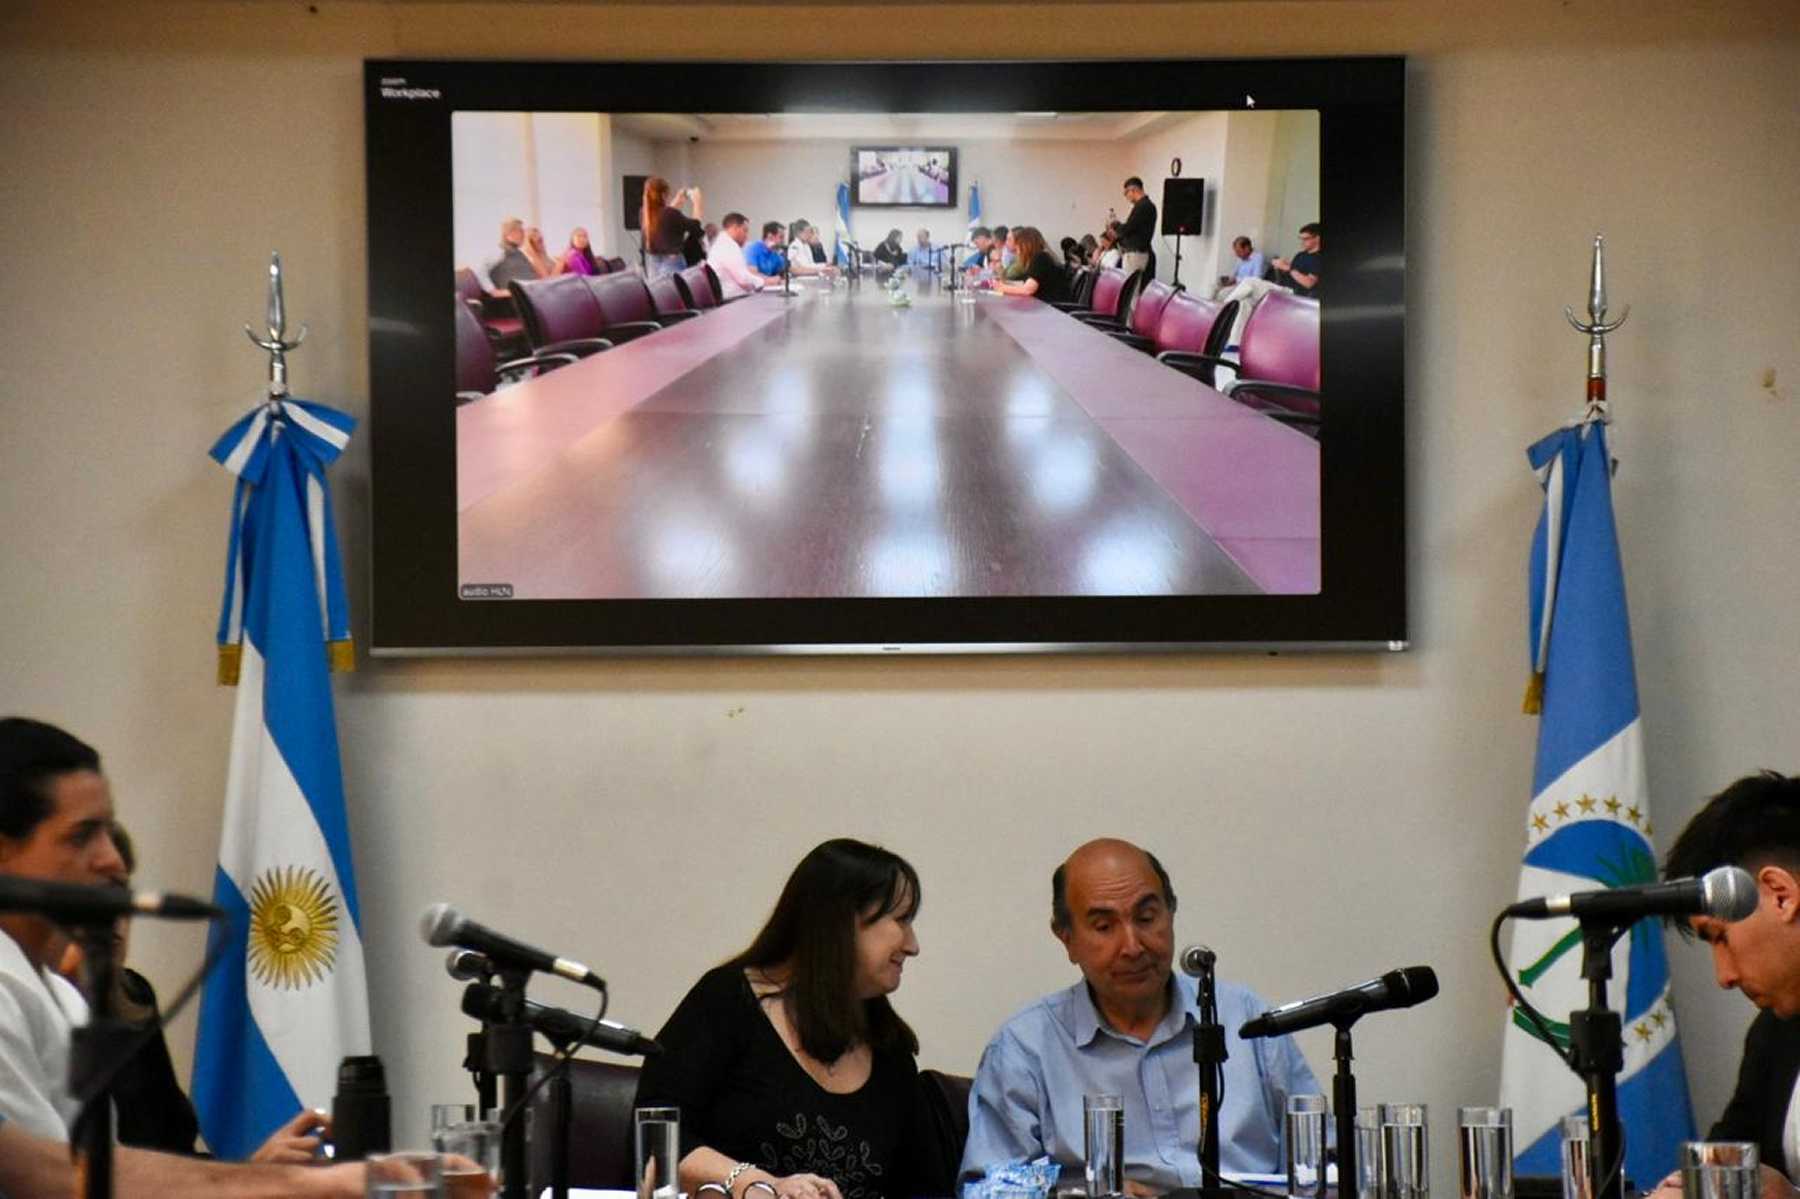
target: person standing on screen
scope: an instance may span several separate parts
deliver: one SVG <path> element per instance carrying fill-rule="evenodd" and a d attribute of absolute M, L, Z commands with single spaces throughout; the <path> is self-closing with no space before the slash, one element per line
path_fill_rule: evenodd
<path fill-rule="evenodd" d="M 1121 264 L 1128 273 L 1152 269 L 1152 242 L 1156 232 L 1157 208 L 1147 195 L 1141 177 L 1131 176 L 1123 182 L 1123 195 L 1132 208 L 1121 224 L 1118 241 L 1121 252 Z"/>
<path fill-rule="evenodd" d="M 768 280 L 751 268 L 744 257 L 743 246 L 748 240 L 748 220 L 742 213 L 732 212 L 725 215 L 719 233 L 708 250 L 707 261 L 719 280 L 722 300 L 731 299 L 762 290 Z"/>
<path fill-rule="evenodd" d="M 994 289 L 1004 295 L 1031 296 L 1048 303 L 1066 301 L 1068 297 L 1067 276 L 1065 269 L 1048 248 L 1040 231 L 1030 225 L 1014 229 L 1011 235 L 1018 252 L 1017 266 L 1021 277 L 1016 283 L 1003 279 L 996 281 Z"/>
<path fill-rule="evenodd" d="M 1006 1161 L 1049 1155 L 1078 1177 L 1085 1158 L 1083 1095 L 1119 1093 L 1124 1105 L 1126 1193 L 1137 1197 L 1201 1184 L 1197 1147 L 1200 1129 L 1198 1077 L 1191 1056 L 1198 1001 L 1195 981 L 1172 970 L 1176 900 L 1168 874 L 1153 854 L 1122 840 L 1102 838 L 1079 847 L 1052 875 L 1051 929 L 1082 976 L 1072 986 L 1027 1005 L 1003 1025 L 982 1054 L 970 1099 L 970 1128 L 960 1174 L 973 1178 Z M 1320 1093 L 1319 1083 L 1289 1036 L 1243 1041 L 1235 1031 L 1267 1006 L 1247 988 L 1221 979 L 1216 995 L 1227 1046 L 1220 1120 L 1221 1170 L 1233 1173 L 1279 1173 L 1283 1168 L 1282 1141 L 1286 1100 L 1290 1095 Z"/>
<path fill-rule="evenodd" d="M 669 181 L 653 174 L 645 182 L 640 220 L 646 258 L 646 274 L 651 278 L 677 273 L 688 265 L 683 249 L 689 238 L 699 239 L 703 233 L 703 199 L 698 187 L 683 188 L 671 197 Z M 691 200 L 692 216 L 680 212 L 680 205 Z"/>

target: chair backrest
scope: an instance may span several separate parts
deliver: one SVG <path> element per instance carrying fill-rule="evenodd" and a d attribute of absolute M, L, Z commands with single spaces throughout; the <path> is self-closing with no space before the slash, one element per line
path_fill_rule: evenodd
<path fill-rule="evenodd" d="M 457 298 L 462 301 L 474 301 L 479 302 L 485 297 L 485 291 L 474 271 L 470 268 L 465 267 L 455 270 L 455 289 Z"/>
<path fill-rule="evenodd" d="M 510 289 L 518 305 L 528 338 L 534 349 L 565 340 L 598 337 L 604 324 L 603 314 L 584 276 L 567 274 L 544 279 L 515 281 Z"/>
<path fill-rule="evenodd" d="M 925 1069 L 918 1072 L 921 1106 L 920 1135 L 913 1149 L 915 1181 L 918 1194 L 954 1194 L 956 1178 L 969 1132 L 968 1112 L 972 1078 Z"/>
<path fill-rule="evenodd" d="M 613 272 L 607 275 L 583 277 L 583 281 L 594 297 L 602 313 L 603 326 L 608 327 L 629 322 L 651 320 L 656 314 L 656 309 L 645 279 L 635 272 Z"/>
<path fill-rule="evenodd" d="M 1165 309 L 1171 298 L 1177 294 L 1172 286 L 1152 279 L 1139 296 L 1131 310 L 1129 329 L 1133 334 L 1154 340 Z"/>
<path fill-rule="evenodd" d="M 648 282 L 650 296 L 656 313 L 665 315 L 684 310 L 688 307 L 676 275 L 661 275 Z"/>
<path fill-rule="evenodd" d="M 1089 303 L 1090 310 L 1104 316 L 1113 317 L 1119 314 L 1119 304 L 1128 276 L 1124 270 L 1116 268 L 1106 268 L 1096 273 Z"/>
<path fill-rule="evenodd" d="M 460 298 L 455 300 L 456 370 L 456 391 L 488 393 L 494 391 L 497 383 L 493 348 L 485 331 L 468 304 Z"/>
<path fill-rule="evenodd" d="M 1171 296 L 1163 310 L 1155 337 L 1157 352 L 1176 351 L 1191 353 L 1203 353 L 1221 312 L 1221 304 L 1182 291 Z"/>
<path fill-rule="evenodd" d="M 614 273 L 626 270 L 626 263 L 624 259 L 616 257 L 604 259 L 608 273 Z"/>
<path fill-rule="evenodd" d="M 1319 325 L 1319 300 L 1271 291 L 1253 310 L 1241 333 L 1239 377 L 1279 383 L 1319 391 L 1321 383 Z"/>
<path fill-rule="evenodd" d="M 571 1189 L 632 1189 L 633 1134 L 632 1115 L 640 1070 L 634 1066 L 576 1058 L 569 1062 L 572 1117 L 569 1138 L 569 1182 Z M 531 1104 L 532 1135 L 529 1139 L 531 1193 L 536 1195 L 551 1184 L 552 1142 L 550 1131 L 559 1115 L 552 1086 L 547 1085 L 539 1089 Z M 548 1054 L 535 1054 L 536 1074 L 541 1074 L 554 1059 Z"/>
<path fill-rule="evenodd" d="M 703 263 L 677 273 L 675 277 L 687 296 L 687 307 L 700 310 L 718 307 L 719 301 L 718 291 L 714 288 L 709 268 Z"/>

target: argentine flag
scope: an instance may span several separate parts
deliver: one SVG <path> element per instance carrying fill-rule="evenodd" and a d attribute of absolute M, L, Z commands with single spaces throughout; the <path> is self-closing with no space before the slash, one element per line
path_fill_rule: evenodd
<path fill-rule="evenodd" d="M 850 267 L 848 244 L 852 241 L 849 219 L 850 189 L 848 182 L 840 182 L 836 189 L 835 218 L 834 262 L 841 267 Z"/>
<path fill-rule="evenodd" d="M 216 1155 L 244 1158 L 300 1108 L 329 1106 L 341 1057 L 369 1053 L 370 1035 L 359 911 L 349 841 L 328 667 L 350 664 L 347 613 L 325 470 L 347 443 L 353 420 L 323 405 L 279 398 L 234 424 L 211 451 L 237 478 L 220 637 L 221 681 L 238 685 L 214 902 L 226 910 L 222 952 L 204 986 L 192 1090 L 203 1134 Z"/>
<path fill-rule="evenodd" d="M 969 217 L 967 228 L 971 231 L 981 225 L 981 205 L 979 183 L 970 185 L 969 198 Z"/>
<path fill-rule="evenodd" d="M 1611 467 L 1604 424 L 1591 419 L 1542 439 L 1527 454 L 1547 497 L 1530 552 L 1531 642 L 1535 670 L 1526 710 L 1541 710 L 1531 805 L 1527 812 L 1519 898 L 1655 882 L 1656 862 L 1622 570 L 1610 494 Z M 1670 997 L 1670 983 L 1661 922 L 1640 920 L 1614 948 L 1608 1005 L 1623 1013 L 1625 1066 L 1619 1077 L 1619 1104 L 1625 1144 L 1625 1176 L 1641 1187 L 1651 1187 L 1676 1166 L 1679 1144 L 1693 1136 L 1693 1117 Z M 1516 1172 L 1540 1176 L 1559 1173 L 1560 1117 L 1585 1109 L 1585 1085 L 1539 1037 L 1523 1013 L 1514 1010 L 1504 1033 L 1501 1103 L 1514 1109 Z M 1525 993 L 1566 1047 L 1569 1013 L 1588 1007 L 1578 924 L 1572 920 L 1516 922 L 1510 964 Z"/>

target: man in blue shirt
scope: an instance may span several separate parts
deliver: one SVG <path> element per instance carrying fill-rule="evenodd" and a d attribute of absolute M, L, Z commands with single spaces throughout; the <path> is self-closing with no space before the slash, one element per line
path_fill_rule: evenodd
<path fill-rule="evenodd" d="M 750 269 L 763 276 L 780 277 L 786 268 L 786 258 L 780 249 L 783 239 L 784 227 L 780 221 L 768 221 L 762 228 L 761 240 L 745 249 L 745 257 Z"/>
<path fill-rule="evenodd" d="M 909 251 L 908 266 L 917 269 L 936 269 L 941 251 L 931 245 L 929 230 L 922 228 L 916 232 L 916 245 Z"/>
<path fill-rule="evenodd" d="M 963 269 L 967 271 L 978 271 L 985 267 L 994 242 L 992 230 L 984 226 L 977 226 L 971 233 L 972 252 L 968 255 L 963 264 Z"/>
<path fill-rule="evenodd" d="M 960 1173 L 971 1178 L 1004 1161 L 1048 1155 L 1079 1175 L 1084 1158 L 1083 1096 L 1111 1092 L 1123 1097 L 1125 1170 L 1128 1192 L 1136 1196 L 1200 1185 L 1198 1076 L 1192 1055 L 1192 1030 L 1197 1019 L 1194 981 L 1173 973 L 1175 896 L 1165 870 L 1153 855 L 1125 841 L 1105 839 L 1084 844 L 1053 874 L 1052 929 L 1083 976 L 1075 985 L 1027 1005 L 1004 1024 L 983 1053 L 970 1098 L 970 1131 Z M 1226 1029 L 1225 1100 L 1220 1112 L 1221 1169 L 1227 1173 L 1278 1173 L 1283 1169 L 1282 1138 L 1286 1100 L 1292 1094 L 1320 1094 L 1319 1084 L 1289 1036 L 1243 1042 L 1235 1030 L 1268 1006 L 1247 988 L 1221 980 L 1216 986 L 1220 1020 Z"/>

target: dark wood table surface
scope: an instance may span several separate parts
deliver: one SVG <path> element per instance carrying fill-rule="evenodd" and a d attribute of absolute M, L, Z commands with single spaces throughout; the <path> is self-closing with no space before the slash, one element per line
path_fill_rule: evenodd
<path fill-rule="evenodd" d="M 758 294 L 458 409 L 459 578 L 464 584 L 511 584 L 515 598 L 690 598 L 1235 594 L 1319 589 L 1318 444 L 1030 298 L 950 296 L 916 281 L 911 306 L 892 307 L 883 288 L 867 281 L 830 288 L 811 282 L 793 299 Z"/>

